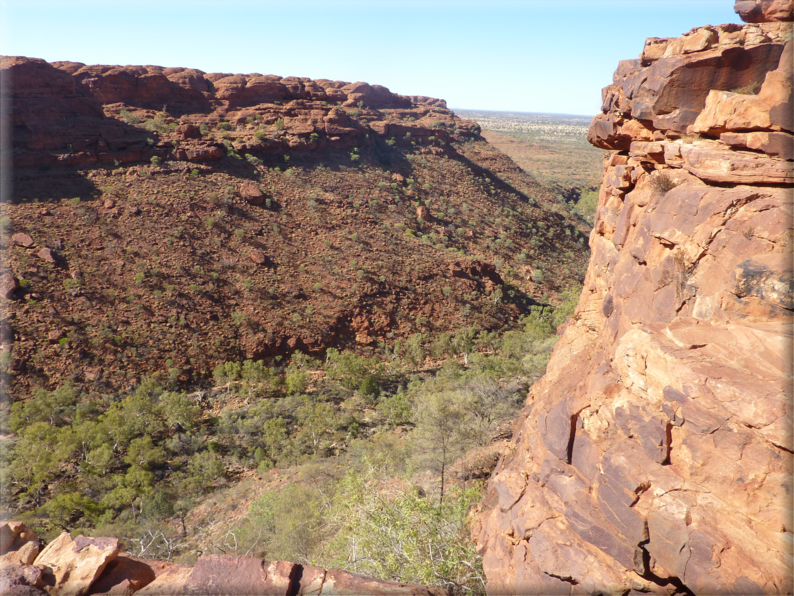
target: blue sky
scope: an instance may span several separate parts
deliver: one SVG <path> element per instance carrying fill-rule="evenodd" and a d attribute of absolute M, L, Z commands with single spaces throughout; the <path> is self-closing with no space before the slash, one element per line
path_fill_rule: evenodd
<path fill-rule="evenodd" d="M 677 36 L 698 25 L 738 22 L 731 0 L 465 0 L 338 1 L 166 0 L 157 1 L 0 0 L 0 53 L 97 64 L 151 64 L 190 67 L 212 72 L 277 74 L 381 84 L 398 93 L 442 97 L 454 108 L 592 115 L 600 110 L 600 89 L 609 83 L 618 60 L 637 57 L 646 37 Z"/>

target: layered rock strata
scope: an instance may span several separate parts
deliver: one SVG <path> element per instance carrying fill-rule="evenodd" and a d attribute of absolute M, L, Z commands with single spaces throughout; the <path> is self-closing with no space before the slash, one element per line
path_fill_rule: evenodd
<path fill-rule="evenodd" d="M 441 596 L 446 591 L 364 578 L 338 569 L 326 569 L 283 561 L 270 562 L 248 557 L 217 555 L 199 557 L 194 566 L 142 559 L 121 551 L 121 545 L 116 538 L 89 538 L 78 535 L 74 540 L 66 531 L 41 550 L 39 538 L 20 522 L 0 522 L 0 593 L 9 596 L 68 596 L 103 595 L 132 596 L 199 595 L 216 596 L 222 594 L 241 596 L 325 596 L 366 595 L 381 596 Z"/>
<path fill-rule="evenodd" d="M 649 39 L 639 59 L 621 63 L 604 95 L 603 111 L 591 124 L 589 140 L 607 151 L 595 227 L 590 238 L 592 257 L 577 311 L 562 329 L 545 377 L 532 387 L 510 448 L 492 477 L 475 532 L 492 594 L 792 594 L 792 405 L 791 396 L 793 191 L 792 62 L 791 1 L 736 2 L 736 11 L 752 24 L 697 28 L 678 39 Z"/>
<path fill-rule="evenodd" d="M 205 73 L 195 69 L 148 66 L 113 66 L 63 62 L 49 63 L 38 58 L 4 57 L 0 62 L 0 73 L 4 79 L 3 91 L 9 102 L 13 144 L 13 166 L 17 168 L 122 163 L 158 158 L 197 162 L 218 160 L 231 150 L 254 155 L 276 151 L 286 152 L 327 147 L 345 148 L 368 142 L 368 138 L 410 135 L 416 144 L 444 144 L 451 130 L 466 134 L 477 130 L 477 124 L 456 118 L 442 99 L 394 94 L 381 85 L 254 74 Z"/>

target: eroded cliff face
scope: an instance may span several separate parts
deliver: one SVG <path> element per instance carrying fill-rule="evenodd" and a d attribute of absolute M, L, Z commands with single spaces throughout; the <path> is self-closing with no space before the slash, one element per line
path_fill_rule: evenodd
<path fill-rule="evenodd" d="M 243 153 L 262 154 L 328 148 L 342 149 L 352 147 L 371 136 L 412 135 L 416 143 L 432 145 L 451 138 L 445 127 L 469 135 L 478 128 L 476 124 L 456 118 L 441 99 L 393 94 L 384 86 L 319 79 L 253 74 L 205 73 L 197 69 L 150 66 L 87 65 L 73 62 L 48 63 L 40 59 L 24 57 L 1 57 L 2 94 L 9 96 L 13 145 L 12 162 L 13 168 L 50 167 L 137 162 L 155 157 L 182 161 L 203 162 L 221 159 L 230 147 Z M 235 131 L 230 142 L 208 136 L 201 125 L 216 128 L 222 122 Z M 279 124 L 275 135 L 256 135 L 261 126 Z"/>
<path fill-rule="evenodd" d="M 594 145 L 608 150 L 596 223 L 590 239 L 592 255 L 579 307 L 562 331 L 545 376 L 531 390 L 511 447 L 493 475 L 475 532 L 492 594 L 676 593 L 791 594 L 792 410 L 791 396 L 792 232 L 793 159 L 791 22 L 792 1 L 736 2 L 736 11 L 753 24 L 698 28 L 678 39 L 649 39 L 639 59 L 621 63 L 604 95 L 603 113 L 594 119 L 588 136 Z"/>

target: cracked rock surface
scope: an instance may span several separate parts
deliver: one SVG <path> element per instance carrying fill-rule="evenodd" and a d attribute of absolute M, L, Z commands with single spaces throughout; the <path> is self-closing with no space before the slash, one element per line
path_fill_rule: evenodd
<path fill-rule="evenodd" d="M 595 227 L 590 238 L 592 254 L 583 292 L 574 315 L 563 328 L 545 376 L 532 387 L 509 449 L 493 475 L 474 531 L 492 594 L 725 594 L 790 594 L 792 590 L 792 403 L 791 398 L 793 153 L 791 2 L 757 0 L 736 3 L 736 11 L 752 24 L 697 28 L 678 39 L 649 39 L 638 61 L 622 61 L 604 96 L 603 112 L 592 123 L 588 139 L 607 151 Z"/>

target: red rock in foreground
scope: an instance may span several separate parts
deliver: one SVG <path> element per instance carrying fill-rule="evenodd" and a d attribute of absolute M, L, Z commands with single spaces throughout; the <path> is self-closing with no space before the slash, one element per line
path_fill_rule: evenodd
<path fill-rule="evenodd" d="M 640 60 L 622 62 L 604 96 L 603 112 L 592 121 L 590 142 L 610 151 L 601 188 L 589 270 L 576 313 L 563 329 L 544 378 L 532 387 L 510 449 L 494 473 L 475 532 L 492 594 L 792 594 L 792 426 L 791 375 L 793 168 L 791 24 L 769 20 L 790 19 L 792 2 L 769 1 L 736 2 L 737 11 L 760 25 L 704 27 L 677 39 L 649 39 Z"/>
<path fill-rule="evenodd" d="M 441 596 L 445 590 L 387 582 L 360 577 L 338 569 L 329 570 L 282 561 L 269 562 L 249 557 L 213 555 L 199 558 L 194 567 L 158 561 L 150 561 L 125 554 L 119 555 L 119 542 L 113 538 L 87 538 L 79 535 L 74 541 L 66 531 L 38 553 L 38 537 L 19 522 L 0 522 L 0 593 L 21 596 L 49 595 L 54 596 L 108 595 L 131 596 L 199 595 L 214 596 L 225 594 L 237 596 L 329 596 L 361 595 L 386 596 Z M 34 561 L 20 561 L 20 553 L 29 551 L 28 544 L 35 544 Z"/>

